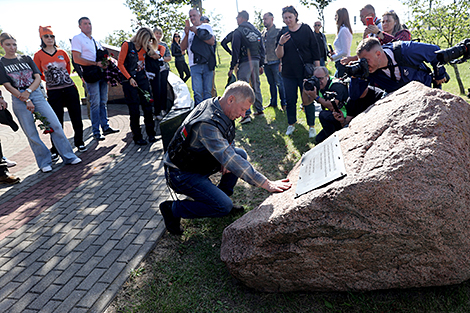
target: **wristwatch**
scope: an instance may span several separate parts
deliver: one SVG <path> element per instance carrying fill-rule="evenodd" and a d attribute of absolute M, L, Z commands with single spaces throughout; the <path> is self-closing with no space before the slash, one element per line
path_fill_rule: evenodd
<path fill-rule="evenodd" d="M 24 90 L 28 91 L 31 95 L 32 91 L 30 88 L 28 88 Z"/>

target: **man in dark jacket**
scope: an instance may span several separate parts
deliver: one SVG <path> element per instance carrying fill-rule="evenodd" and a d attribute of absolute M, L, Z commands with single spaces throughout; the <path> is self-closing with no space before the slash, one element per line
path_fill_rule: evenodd
<path fill-rule="evenodd" d="M 263 101 L 261 93 L 259 75 L 263 73 L 263 68 L 265 56 L 265 51 L 263 42 L 261 39 L 261 34 L 252 24 L 248 22 L 249 14 L 245 11 L 240 11 L 237 17 L 237 22 L 239 26 L 233 33 L 232 44 L 232 58 L 228 75 L 230 78 L 236 65 L 238 65 L 237 79 L 243 81 L 250 82 L 250 78 L 256 96 L 254 106 L 256 111 L 253 115 L 263 115 Z M 245 116 L 240 122 L 242 124 L 251 122 L 251 111 L 249 107 Z"/>
<path fill-rule="evenodd" d="M 222 217 L 230 213 L 233 209 L 233 204 L 230 198 L 239 177 L 250 184 L 267 190 L 271 192 L 281 192 L 290 188 L 291 184 L 287 179 L 276 181 L 271 181 L 257 171 L 253 167 L 247 160 L 247 155 L 245 151 L 235 147 L 233 142 L 235 135 L 234 119 L 245 116 L 245 112 L 253 103 L 255 96 L 249 84 L 245 82 L 239 81 L 228 86 L 222 97 L 205 100 L 194 109 L 176 132 L 168 147 L 164 158 L 165 174 L 168 184 L 175 192 L 189 196 L 192 200 L 165 201 L 159 205 L 167 230 L 173 234 L 181 234 L 180 218 Z M 220 183 L 216 187 L 211 181 L 209 177 L 218 171 L 222 172 Z"/>

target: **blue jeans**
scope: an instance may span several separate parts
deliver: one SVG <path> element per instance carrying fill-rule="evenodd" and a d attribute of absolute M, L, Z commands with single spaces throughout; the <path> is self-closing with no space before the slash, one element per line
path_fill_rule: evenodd
<path fill-rule="evenodd" d="M 237 74 L 237 79 L 243 81 L 250 83 L 251 82 L 255 96 L 254 109 L 259 113 L 263 112 L 263 104 L 262 106 L 263 101 L 261 92 L 260 88 L 259 69 L 259 60 L 253 60 L 240 63 Z M 248 116 L 252 113 L 250 108 L 246 111 L 245 116 Z"/>
<path fill-rule="evenodd" d="M 108 100 L 108 86 L 107 82 L 103 79 L 99 81 L 94 83 L 86 83 L 89 96 L 90 106 L 90 119 L 91 119 L 93 135 L 100 135 L 100 125 L 103 130 L 107 130 L 109 127 L 107 115 L 107 109 L 106 105 Z"/>
<path fill-rule="evenodd" d="M 238 177 L 231 173 L 224 174 L 221 179 L 218 186 L 214 185 L 209 178 L 210 175 L 204 175 L 170 168 L 165 172 L 168 183 L 175 192 L 191 197 L 195 201 L 187 200 L 178 200 L 173 202 L 172 211 L 174 216 L 188 219 L 206 217 L 221 217 L 227 215 L 233 209 L 233 204 L 230 197 L 233 193 L 233 189 L 236 184 Z M 247 154 L 243 149 L 235 148 L 235 152 L 247 160 Z"/>
<path fill-rule="evenodd" d="M 279 66 L 280 62 L 274 62 L 276 63 L 266 64 L 264 70 L 266 76 L 270 87 L 270 93 L 271 97 L 269 105 L 273 107 L 277 107 L 277 90 L 279 90 L 279 94 L 281 103 L 281 106 L 286 106 L 286 97 L 285 93 L 283 80 L 280 74 L 279 70 Z"/>
<path fill-rule="evenodd" d="M 26 103 L 13 96 L 12 97 L 13 110 L 19 121 L 21 127 L 28 139 L 29 144 L 35 156 L 38 167 L 41 168 L 52 165 L 51 154 L 49 150 L 39 136 L 38 129 L 34 121 L 34 118 L 32 113 L 26 109 Z M 30 98 L 34 105 L 36 111 L 46 118 L 54 132 L 50 134 L 55 147 L 66 164 L 70 163 L 78 157 L 73 152 L 72 148 L 54 111 L 44 97 L 41 91 L 37 89 L 31 93 Z"/>
<path fill-rule="evenodd" d="M 192 87 L 194 96 L 195 105 L 197 105 L 204 100 L 212 97 L 211 93 L 212 89 L 212 83 L 214 72 L 209 70 L 208 64 L 198 64 L 191 66 Z"/>
<path fill-rule="evenodd" d="M 297 120 L 296 116 L 297 108 L 298 88 L 302 93 L 303 89 L 303 78 L 291 78 L 283 77 L 286 96 L 287 107 L 286 107 L 288 123 L 290 125 L 296 124 Z M 304 107 L 305 115 L 306 113 L 307 124 L 310 126 L 314 126 L 315 122 L 315 106 L 313 103 L 309 105 Z"/>

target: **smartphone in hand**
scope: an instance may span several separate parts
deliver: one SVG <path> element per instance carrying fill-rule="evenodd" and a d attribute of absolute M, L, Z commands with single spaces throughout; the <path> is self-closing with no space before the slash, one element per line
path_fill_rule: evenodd
<path fill-rule="evenodd" d="M 373 19 L 373 17 L 366 17 L 366 26 L 372 25 L 374 24 Z"/>

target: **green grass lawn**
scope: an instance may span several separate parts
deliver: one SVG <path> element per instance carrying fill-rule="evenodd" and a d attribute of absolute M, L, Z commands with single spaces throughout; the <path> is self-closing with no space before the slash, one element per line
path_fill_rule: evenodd
<path fill-rule="evenodd" d="M 140 268 L 131 273 L 131 278 L 113 305 L 119 312 L 308 312 L 470 312 L 470 286 L 468 282 L 453 286 L 353 293 L 349 292 L 322 292 L 274 294 L 258 292 L 245 287 L 231 276 L 220 259 L 220 246 L 223 229 L 240 216 L 228 216 L 223 218 L 187 220 L 182 221 L 186 233 L 181 237 L 165 235 L 156 249 Z M 248 152 L 250 160 L 258 170 L 271 179 L 284 178 L 304 153 L 314 146 L 309 137 L 304 113 L 298 110 L 298 125 L 293 136 L 284 136 L 287 125 L 285 113 L 269 107 L 264 117 L 255 118 L 252 123 L 241 125 L 237 123 L 237 131 L 236 144 Z M 235 203 L 245 206 L 245 211 L 249 211 L 260 204 L 270 194 L 263 190 L 239 181 L 236 187 L 233 199 Z M 223 49 L 219 49 L 220 63 L 216 70 L 216 85 L 220 96 L 223 92 L 227 77 L 228 68 L 230 60 L 228 55 Z M 265 75 L 261 75 L 261 87 L 265 107 L 269 102 L 269 91 Z M 452 78 L 451 83 L 444 85 L 444 89 L 458 95 L 458 89 L 452 69 L 448 71 Z M 469 84 L 469 63 L 458 66 L 465 84 Z M 353 51 L 360 40 L 360 34 L 354 34 Z M 328 66 L 330 72 L 334 73 L 334 63 L 330 62 Z M 318 132 L 321 128 L 317 120 L 316 127 Z M 329 42 L 333 42 L 333 36 L 328 37 Z M 172 63 L 172 71 L 177 71 Z M 191 86 L 190 79 L 187 86 Z"/>

